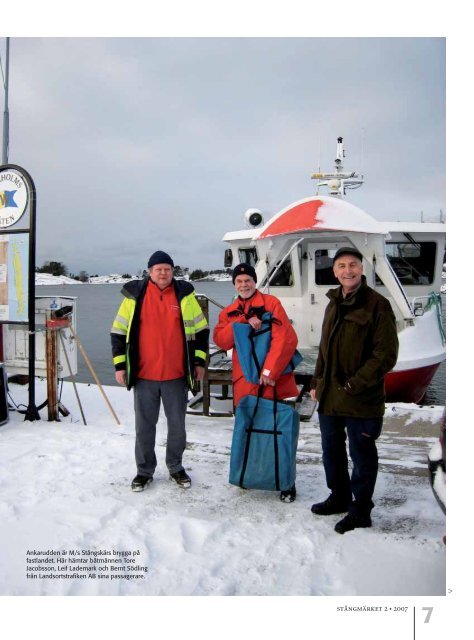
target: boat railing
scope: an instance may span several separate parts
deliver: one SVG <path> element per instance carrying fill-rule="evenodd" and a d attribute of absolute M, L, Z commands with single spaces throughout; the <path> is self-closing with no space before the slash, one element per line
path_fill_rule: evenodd
<path fill-rule="evenodd" d="M 413 298 L 411 303 L 414 315 L 420 317 L 430 310 L 434 308 L 437 316 L 439 329 L 443 344 L 446 342 L 446 336 L 443 323 L 442 310 L 442 297 L 440 293 L 431 292 L 430 294 L 422 296 L 417 296 Z"/>
<path fill-rule="evenodd" d="M 204 378 L 201 384 L 197 383 L 194 393 L 194 397 L 188 402 L 188 413 L 207 416 L 222 417 L 231 417 L 233 414 L 233 410 L 215 411 L 211 409 L 211 397 L 220 400 L 232 400 L 232 396 L 228 393 L 232 388 L 232 371 L 231 360 L 227 355 L 226 351 L 210 344 L 208 359 L 207 360 Z M 209 325 L 209 307 L 210 303 L 221 309 L 226 308 L 222 304 L 204 294 L 196 293 L 196 297 Z M 221 392 L 217 394 L 211 393 L 211 386 L 220 386 Z"/>
<path fill-rule="evenodd" d="M 196 298 L 200 305 L 209 326 L 209 303 L 213 304 L 220 309 L 224 309 L 226 307 L 215 300 L 211 298 L 205 294 L 196 293 Z M 210 344 L 209 355 L 209 360 L 218 355 L 226 354 L 225 350 L 218 348 L 216 345 Z"/>
<path fill-rule="evenodd" d="M 210 302 L 221 309 L 225 309 L 224 305 L 223 305 L 204 294 L 196 293 L 196 297 L 202 308 L 205 313 L 208 312 L 209 306 L 206 302 L 206 301 Z M 201 303 L 202 300 L 202 305 Z"/>

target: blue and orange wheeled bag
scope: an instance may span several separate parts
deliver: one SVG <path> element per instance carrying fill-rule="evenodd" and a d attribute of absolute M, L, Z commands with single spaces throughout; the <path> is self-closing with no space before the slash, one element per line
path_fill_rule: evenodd
<path fill-rule="evenodd" d="M 260 397 L 264 388 L 260 387 L 258 396 L 248 395 L 242 398 L 237 408 L 231 450 L 230 471 L 229 482 L 243 488 L 279 491 L 290 490 L 295 483 L 296 471 L 296 453 L 299 431 L 299 413 L 289 405 L 276 400 L 276 391 L 273 400 Z"/>

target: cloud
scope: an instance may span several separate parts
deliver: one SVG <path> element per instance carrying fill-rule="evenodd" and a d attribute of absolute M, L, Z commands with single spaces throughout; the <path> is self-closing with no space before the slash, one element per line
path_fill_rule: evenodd
<path fill-rule="evenodd" d="M 319 167 L 328 170 L 333 166 L 336 138 L 342 134 L 347 150 L 346 167 L 364 172 L 368 183 L 350 197 L 355 203 L 380 218 L 408 219 L 420 214 L 436 216 L 445 206 L 445 41 L 440 38 L 13 38 L 11 44 L 10 103 L 10 161 L 25 167 L 34 178 L 38 192 L 38 262 L 61 258 L 73 272 L 135 272 L 157 246 L 174 252 L 183 266 L 222 267 L 223 233 L 241 227 L 243 212 L 252 205 L 273 213 L 315 192 L 309 175 Z"/>

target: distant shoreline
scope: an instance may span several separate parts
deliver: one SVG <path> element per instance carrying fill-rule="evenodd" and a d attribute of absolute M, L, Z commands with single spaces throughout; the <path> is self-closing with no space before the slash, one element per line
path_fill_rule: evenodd
<path fill-rule="evenodd" d="M 136 277 L 128 278 L 124 278 L 115 275 L 94 277 L 85 282 L 83 282 L 64 276 L 55 276 L 48 274 L 36 274 L 35 286 L 55 286 L 91 284 L 91 285 L 114 284 L 123 284 L 135 280 L 141 280 L 141 278 Z M 232 282 L 231 276 L 219 276 L 215 277 L 207 277 L 194 280 L 178 277 L 177 280 L 185 280 L 192 283 L 205 282 Z"/>

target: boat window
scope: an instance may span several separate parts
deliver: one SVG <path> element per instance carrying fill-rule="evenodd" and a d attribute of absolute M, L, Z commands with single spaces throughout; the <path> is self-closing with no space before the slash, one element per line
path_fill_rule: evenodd
<path fill-rule="evenodd" d="M 249 264 L 254 267 L 258 261 L 257 252 L 255 247 L 248 247 L 246 248 L 239 248 L 239 260 L 241 263 L 245 263 Z"/>
<path fill-rule="evenodd" d="M 315 282 L 318 285 L 332 286 L 340 284 L 335 277 L 333 271 L 333 258 L 337 249 L 331 250 L 322 249 L 324 250 L 315 250 L 314 255 Z"/>
<path fill-rule="evenodd" d="M 293 286 L 294 282 L 290 257 L 288 257 L 278 268 L 276 272 L 273 276 L 270 281 L 270 287 L 279 286 Z"/>
<path fill-rule="evenodd" d="M 389 242 L 386 246 L 387 257 L 401 284 L 408 285 L 425 285 L 432 284 L 434 279 L 436 254 L 436 242 Z M 382 285 L 382 281 L 377 276 L 376 281 L 377 285 Z"/>

